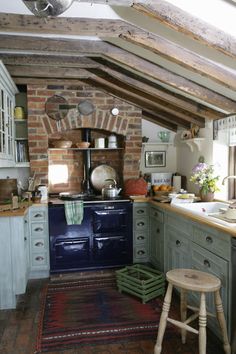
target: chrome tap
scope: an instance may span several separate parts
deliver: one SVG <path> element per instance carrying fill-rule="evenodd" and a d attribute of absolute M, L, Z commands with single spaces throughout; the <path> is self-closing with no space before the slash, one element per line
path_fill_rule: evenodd
<path fill-rule="evenodd" d="M 225 185 L 225 181 L 228 179 L 236 179 L 236 176 L 233 175 L 229 175 L 229 176 L 224 177 L 222 183 L 222 185 Z"/>

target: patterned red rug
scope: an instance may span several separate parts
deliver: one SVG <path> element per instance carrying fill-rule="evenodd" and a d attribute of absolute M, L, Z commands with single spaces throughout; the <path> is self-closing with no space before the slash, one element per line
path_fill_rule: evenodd
<path fill-rule="evenodd" d="M 162 300 L 158 299 L 151 301 L 146 304 L 142 304 L 140 300 L 127 294 L 120 294 L 116 287 L 115 279 L 110 277 L 85 279 L 78 281 L 74 281 L 55 283 L 49 283 L 43 294 L 36 349 L 36 353 L 63 350 L 84 345 L 91 345 L 109 343 L 120 341 L 149 338 L 153 338 L 155 341 L 161 310 Z"/>

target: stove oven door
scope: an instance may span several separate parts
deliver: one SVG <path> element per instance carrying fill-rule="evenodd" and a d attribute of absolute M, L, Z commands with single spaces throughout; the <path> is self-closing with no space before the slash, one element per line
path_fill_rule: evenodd
<path fill-rule="evenodd" d="M 127 241 L 128 241 L 126 236 L 113 236 L 105 236 L 103 237 L 99 236 L 95 236 L 93 240 L 93 259 L 97 265 L 108 265 L 110 264 L 115 265 L 119 265 L 128 263 L 132 261 L 132 257 L 130 255 L 130 248 Z"/>
<path fill-rule="evenodd" d="M 54 245 L 54 269 L 61 270 L 66 268 L 67 270 L 80 267 L 89 263 L 89 237 L 84 237 L 82 238 L 70 239 L 66 238 L 62 239 L 57 239 Z"/>
<path fill-rule="evenodd" d="M 114 205 L 96 207 L 92 214 L 93 224 L 93 234 L 115 233 L 119 232 L 120 233 L 119 231 L 124 230 L 128 223 L 128 216 L 127 209 L 124 207 L 117 205 L 114 202 Z"/>

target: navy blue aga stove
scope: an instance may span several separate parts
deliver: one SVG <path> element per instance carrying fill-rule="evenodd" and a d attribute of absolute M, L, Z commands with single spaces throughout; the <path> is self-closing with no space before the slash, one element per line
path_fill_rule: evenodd
<path fill-rule="evenodd" d="M 64 205 L 63 201 L 56 198 L 52 199 L 49 203 L 49 224 L 50 246 L 50 267 L 51 273 L 56 273 L 94 269 L 99 269 L 122 266 L 132 264 L 133 259 L 132 224 L 132 203 L 129 199 L 125 199 L 121 197 L 114 200 L 105 200 L 98 197 L 89 196 L 88 198 L 83 198 L 84 204 L 84 217 L 81 225 L 67 225 L 65 217 Z"/>

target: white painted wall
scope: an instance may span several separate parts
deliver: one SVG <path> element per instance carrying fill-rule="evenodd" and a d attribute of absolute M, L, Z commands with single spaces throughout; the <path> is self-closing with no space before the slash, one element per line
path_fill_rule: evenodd
<path fill-rule="evenodd" d="M 175 173 L 176 171 L 176 149 L 173 144 L 176 133 L 170 132 L 170 144 L 165 143 L 161 143 L 161 141 L 158 135 L 159 131 L 170 131 L 150 122 L 143 119 L 142 122 L 142 136 L 145 136 L 149 138 L 148 143 L 144 144 L 143 143 L 142 152 L 140 166 L 140 170 L 144 173 L 170 172 Z M 145 151 L 165 151 L 166 155 L 166 167 L 159 167 L 145 168 Z"/>
<path fill-rule="evenodd" d="M 194 184 L 189 181 L 191 174 L 192 169 L 195 164 L 197 164 L 200 156 L 204 157 L 206 163 L 213 164 L 215 168 L 216 174 L 220 176 L 219 185 L 220 191 L 215 194 L 216 198 L 225 200 L 228 198 L 227 193 L 227 188 L 222 185 L 222 181 L 224 177 L 228 174 L 228 154 L 227 137 L 222 134 L 219 138 L 219 140 L 213 140 L 213 125 L 211 121 L 207 121 L 205 129 L 200 129 L 200 137 L 203 137 L 205 140 L 201 142 L 199 150 L 196 148 L 191 152 L 190 148 L 186 144 L 180 140 L 180 133 L 178 133 L 176 137 L 175 144 L 177 151 L 177 172 L 187 177 L 187 187 L 188 191 L 198 194 L 198 188 Z"/>

